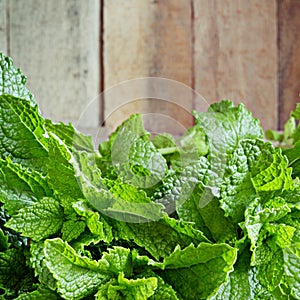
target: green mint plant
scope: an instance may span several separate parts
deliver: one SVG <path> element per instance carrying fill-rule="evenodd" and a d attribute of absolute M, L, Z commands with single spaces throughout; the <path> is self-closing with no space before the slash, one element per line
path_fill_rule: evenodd
<path fill-rule="evenodd" d="M 297 142 L 288 149 L 277 148 L 265 141 L 261 125 L 241 103 L 237 106 L 227 100 L 212 104 L 207 112 L 193 112 L 195 123 L 180 139 L 164 133 L 154 137 L 144 128 L 141 114 L 133 115 L 95 149 L 91 138 L 80 133 L 71 124 L 55 123 L 44 118 L 39 111 L 36 100 L 25 87 L 26 81 L 20 70 L 14 67 L 11 59 L 1 53 L 0 58 L 0 240 L 0 299 L 129 299 L 241 299 L 300 299 L 300 221 L 299 146 Z"/>

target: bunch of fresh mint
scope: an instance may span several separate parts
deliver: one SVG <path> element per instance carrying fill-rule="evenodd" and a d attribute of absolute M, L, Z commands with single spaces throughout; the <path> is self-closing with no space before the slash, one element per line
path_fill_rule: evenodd
<path fill-rule="evenodd" d="M 263 132 L 258 122 L 241 104 L 236 107 L 229 101 L 214 103 L 206 113 L 194 112 L 195 124 L 178 140 L 168 134 L 160 134 L 153 137 L 144 129 L 141 114 L 134 115 L 117 128 L 113 134 L 95 150 L 90 137 L 82 135 L 69 124 L 55 124 L 41 116 L 35 100 L 25 86 L 25 78 L 8 57 L 0 55 L 0 299 L 96 299 L 100 300 L 135 299 L 221 299 L 300 299 L 300 155 L 299 142 L 284 151 L 263 140 Z"/>

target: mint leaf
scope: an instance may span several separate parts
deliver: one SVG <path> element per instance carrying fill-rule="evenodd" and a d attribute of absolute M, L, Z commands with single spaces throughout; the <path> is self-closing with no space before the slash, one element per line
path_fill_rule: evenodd
<path fill-rule="evenodd" d="M 100 239 L 107 243 L 108 243 L 112 242 L 113 238 L 112 228 L 103 217 L 102 218 L 98 212 L 94 212 L 84 201 L 80 201 L 73 204 L 73 207 L 76 212 L 79 216 L 83 217 L 87 226 L 92 234 L 97 235 L 98 235 Z"/>
<path fill-rule="evenodd" d="M 73 147 L 77 150 L 82 151 L 92 152 L 94 151 L 94 147 L 92 142 L 92 138 L 90 136 L 86 136 L 80 133 L 74 128 L 72 124 L 65 124 L 61 122 L 59 123 L 54 123 L 50 120 L 46 119 L 45 122 L 45 126 L 47 131 L 50 132 L 56 136 L 66 144 L 68 148 L 72 151 Z"/>
<path fill-rule="evenodd" d="M 53 275 L 57 282 L 57 290 L 62 297 L 66 299 L 80 299 L 91 294 L 96 291 L 98 286 L 109 279 L 108 275 L 101 274 L 98 270 L 98 264 L 94 261 L 86 257 L 82 257 L 77 254 L 73 248 L 59 239 L 52 239 L 45 242 L 44 254 L 45 252 L 45 264 Z"/>
<path fill-rule="evenodd" d="M 53 239 L 51 240 L 46 240 L 44 249 L 46 265 L 57 281 L 57 288 L 62 297 L 66 299 L 82 298 L 91 294 L 96 291 L 99 286 L 107 281 L 121 272 L 127 274 L 131 273 L 130 260 L 130 250 L 116 246 L 114 249 L 110 249 L 108 253 L 104 253 L 101 259 L 97 262 L 87 257 L 78 255 L 74 249 L 60 239 Z"/>
<path fill-rule="evenodd" d="M 274 194 L 278 194 L 283 191 L 291 189 L 293 186 L 291 175 L 292 170 L 288 166 L 288 162 L 285 156 L 282 155 L 280 148 L 271 155 L 269 151 L 269 153 L 263 152 L 259 159 L 258 163 L 255 164 L 251 170 L 252 176 L 252 181 L 257 192 L 261 194 L 264 193 L 268 193 L 270 191 Z"/>
<path fill-rule="evenodd" d="M 177 209 L 178 214 L 181 219 L 187 221 L 195 223 L 195 227 L 203 232 L 208 237 L 212 240 L 219 242 L 223 242 L 228 241 L 234 239 L 237 235 L 237 231 L 236 227 L 229 218 L 225 218 L 224 211 L 219 207 L 219 203 L 218 199 L 212 196 L 212 200 L 210 200 L 208 204 L 203 207 L 201 205 L 201 198 L 203 194 L 204 188 L 198 185 L 193 191 L 191 196 L 180 206 Z"/>
<path fill-rule="evenodd" d="M 52 300 L 57 300 L 62 299 L 55 292 L 43 286 L 39 286 L 35 291 L 27 293 L 22 294 L 16 298 L 14 299 L 19 300 L 39 300 L 43 299 Z"/>
<path fill-rule="evenodd" d="M 265 143 L 259 140 L 251 140 L 247 141 L 243 141 L 233 154 L 228 164 L 226 171 L 226 176 L 221 191 L 221 206 L 227 214 L 237 223 L 242 221 L 245 209 L 254 199 L 260 196 L 263 202 L 287 190 L 292 189 L 293 185 L 291 174 L 291 170 L 287 166 L 287 162 L 286 157 L 282 155 L 280 150 L 275 150 L 273 146 L 269 143 Z"/>
<path fill-rule="evenodd" d="M 52 274 L 47 267 L 44 260 L 45 256 L 44 251 L 44 241 L 40 242 L 37 242 L 31 241 L 30 250 L 30 262 L 31 266 L 34 270 L 34 276 L 38 276 L 40 283 L 41 283 L 46 287 L 51 290 L 55 290 L 56 288 L 56 282 Z"/>
<path fill-rule="evenodd" d="M 155 147 L 152 143 L 141 138 L 131 131 L 127 132 L 123 130 L 115 138 L 111 151 L 111 158 L 115 169 L 119 176 L 124 182 L 133 184 L 134 186 L 142 188 L 148 188 L 153 186 L 163 178 L 167 169 L 166 161 L 159 151 Z"/>
<path fill-rule="evenodd" d="M 215 295 L 208 298 L 211 300 L 222 300 L 226 299 L 243 300 L 250 300 L 254 299 L 261 300 L 274 300 L 273 296 L 262 286 L 257 278 L 257 270 L 250 266 L 250 251 L 246 248 L 240 255 L 234 267 L 234 271 L 230 273 L 227 281 L 222 285 L 220 287 Z"/>
<path fill-rule="evenodd" d="M 96 295 L 96 299 L 99 300 L 127 299 L 128 300 L 132 299 L 141 300 L 147 299 L 154 294 L 154 292 L 157 287 L 157 278 L 153 277 L 147 278 L 129 279 L 125 278 L 123 273 L 120 273 L 117 280 L 113 280 L 109 282 L 105 285 L 101 287 Z"/>
<path fill-rule="evenodd" d="M 229 273 L 233 271 L 233 266 L 236 260 L 237 254 L 237 250 L 225 244 L 214 244 L 200 243 L 196 248 L 193 244 L 183 249 L 177 247 L 169 257 L 166 257 L 162 263 L 153 263 L 154 265 L 163 269 L 164 270 L 159 273 L 167 283 L 171 284 L 178 294 L 179 298 L 188 299 L 205 299 L 216 291 L 220 285 L 226 282 Z"/>
<path fill-rule="evenodd" d="M 195 126 L 189 128 L 180 140 L 180 143 L 184 151 L 191 151 L 196 152 L 199 156 L 206 155 L 209 151 L 209 146 L 208 144 L 207 137 L 204 130 L 199 125 L 195 125 Z"/>
<path fill-rule="evenodd" d="M 85 152 L 74 153 L 74 156 L 76 165 L 75 169 L 84 195 L 90 205 L 100 212 L 112 218 L 123 221 L 130 222 L 142 222 L 159 219 L 163 216 L 162 209 L 162 205 L 154 203 L 147 197 L 146 193 L 138 189 L 132 185 L 123 183 L 119 180 L 114 181 L 108 180 L 104 181 L 99 170 L 96 165 L 95 157 Z M 92 172 L 91 166 L 95 166 Z"/>
<path fill-rule="evenodd" d="M 21 165 L 16 163 L 13 163 L 9 157 L 4 160 L 0 158 L 0 185 L 1 183 L 0 202 L 4 203 L 5 208 L 9 214 L 13 215 L 21 208 L 29 206 L 33 204 L 43 197 L 47 197 L 52 196 L 53 193 L 47 182 L 46 178 L 42 174 L 38 172 L 33 170 L 29 170 Z"/>
<path fill-rule="evenodd" d="M 33 96 L 27 89 L 25 86 L 26 82 L 26 77 L 21 73 L 20 69 L 15 68 L 13 64 L 13 60 L 11 58 L 6 56 L 2 53 L 0 53 L 0 94 L 9 94 L 16 97 L 25 99 L 29 101 L 31 105 L 35 105 L 36 103 Z"/>
<path fill-rule="evenodd" d="M 299 298 L 300 294 L 300 244 L 298 243 L 290 246 L 284 249 L 284 258 L 285 266 L 284 264 L 285 271 L 287 278 L 287 282 L 290 288 L 291 288 L 292 294 L 296 299 Z"/>
<path fill-rule="evenodd" d="M 84 198 L 78 181 L 75 176 L 75 167 L 73 163 L 71 163 L 72 155 L 66 144 L 56 136 L 51 134 L 51 140 L 49 143 L 49 154 L 50 162 L 48 168 L 47 179 L 55 194 L 56 194 L 61 198 L 74 200 L 74 202 L 79 198 Z M 70 203 L 66 204 L 69 208 Z"/>
<path fill-rule="evenodd" d="M 60 230 L 63 223 L 63 217 L 62 210 L 57 200 L 50 198 L 43 198 L 42 200 L 29 207 L 26 207 L 20 210 L 17 215 L 13 216 L 6 224 L 7 227 L 19 232 L 20 232 L 25 236 L 29 237 L 36 241 L 38 241 L 51 235 L 56 233 Z"/>
<path fill-rule="evenodd" d="M 260 232 L 264 225 L 269 223 L 274 222 L 279 220 L 288 214 L 291 210 L 289 206 L 282 197 L 272 199 L 263 205 L 262 205 L 259 198 L 255 199 L 245 211 L 245 221 L 244 225 L 249 237 L 251 241 L 251 250 L 255 249 L 257 241 L 260 236 Z"/>
<path fill-rule="evenodd" d="M 193 243 L 198 243 L 203 241 L 208 242 L 208 240 L 201 231 L 195 229 L 191 223 L 176 220 L 165 216 L 160 221 L 144 223 L 128 223 L 113 221 L 112 225 L 115 231 L 115 236 L 119 239 L 123 239 L 127 241 L 134 241 L 139 246 L 144 248 L 157 260 L 168 256 L 173 252 L 177 245 L 179 245 L 183 248 Z"/>
<path fill-rule="evenodd" d="M 7 294 L 15 294 L 23 289 L 21 288 L 26 285 L 26 281 L 31 279 L 31 273 L 29 269 L 26 265 L 26 260 L 22 249 L 9 249 L 4 252 L 0 252 L 0 291 L 3 286 Z"/>
<path fill-rule="evenodd" d="M 63 223 L 62 230 L 61 229 L 62 235 L 62 239 L 68 242 L 69 242 L 77 238 L 82 233 L 83 233 L 86 227 L 86 223 L 83 221 L 79 220 L 76 218 L 68 220 L 67 221 Z"/>
<path fill-rule="evenodd" d="M 295 177 L 300 177 L 300 157 L 299 153 L 300 149 L 300 141 L 297 141 L 292 148 L 287 149 L 283 149 L 283 153 L 287 156 L 289 163 L 289 165 L 292 169 L 292 175 L 295 179 Z"/>
<path fill-rule="evenodd" d="M 218 188 L 222 182 L 226 167 L 229 154 L 230 156 L 243 140 L 252 139 L 263 139 L 263 133 L 258 120 L 252 117 L 251 113 L 245 109 L 244 105 L 240 104 L 236 107 L 234 107 L 233 103 L 227 100 L 224 100 L 219 103 L 212 104 L 207 112 L 202 113 L 194 111 L 193 113 L 195 118 L 196 125 L 203 129 L 206 134 L 210 150 L 208 155 L 211 165 L 211 170 L 214 175 L 209 181 L 211 186 Z M 214 195 L 218 196 L 219 194 L 218 189 L 214 190 Z"/>
<path fill-rule="evenodd" d="M 0 145 L 1 143 L 0 154 L 0 158 L 10 157 L 12 161 L 18 163 L 36 170 L 46 172 L 46 168 L 48 161 L 48 154 L 47 149 L 48 141 L 46 137 L 46 132 L 44 126 L 44 119 L 39 115 L 38 106 L 33 107 L 28 101 L 8 95 L 0 95 L 0 123 L 6 125 L 0 127 Z"/>

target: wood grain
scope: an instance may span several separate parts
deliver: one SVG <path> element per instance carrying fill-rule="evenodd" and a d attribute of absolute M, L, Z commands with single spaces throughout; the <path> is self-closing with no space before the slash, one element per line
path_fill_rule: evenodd
<path fill-rule="evenodd" d="M 105 88 L 107 89 L 119 83 L 141 77 L 162 77 L 177 81 L 188 86 L 192 85 L 191 9 L 189 2 L 181 0 L 149 1 L 132 0 L 128 1 L 117 0 L 113 1 L 106 0 L 104 7 L 104 54 Z M 109 93 L 105 97 L 105 107 L 106 125 L 113 128 L 132 113 L 139 112 L 147 113 L 151 112 L 155 114 L 157 118 L 153 119 L 150 125 L 154 131 L 159 127 L 165 129 L 166 116 L 181 123 L 183 127 L 191 125 L 192 119 L 190 114 L 185 112 L 193 108 L 193 100 L 190 92 L 186 90 L 182 94 L 178 94 L 180 88 L 174 90 L 162 79 L 162 83 L 155 87 L 168 99 L 174 102 L 169 104 L 164 101 L 138 101 L 124 106 L 127 96 L 124 91 L 125 85 L 121 86 L 119 93 L 112 98 Z M 131 100 L 139 98 L 143 95 L 148 99 L 153 93 L 153 85 L 145 82 L 141 86 L 133 87 L 130 92 Z M 162 120 L 158 118 L 158 113 L 162 114 Z"/>
<path fill-rule="evenodd" d="M 218 101 L 222 99 L 230 99 L 236 103 L 241 102 L 245 103 L 246 107 L 253 112 L 254 116 L 260 119 L 264 128 L 276 128 L 277 124 L 277 43 L 276 0 L 265 1 L 257 0 L 246 1 L 240 0 L 233 1 L 229 0 L 194 0 L 194 27 L 195 41 L 194 45 L 195 51 L 194 61 L 195 77 L 195 89 L 210 102 Z"/>
<path fill-rule="evenodd" d="M 279 125 L 281 129 L 288 118 L 291 110 L 295 108 L 295 104 L 300 101 L 299 95 L 300 91 L 300 0 L 278 0 L 279 44 Z"/>
<path fill-rule="evenodd" d="M 7 30 L 7 0 L 0 0 L 0 52 L 2 52 L 7 55 L 8 54 L 7 41 L 8 34 L 9 34 Z"/>
<path fill-rule="evenodd" d="M 20 67 L 28 78 L 28 87 L 34 94 L 44 115 L 56 121 L 69 121 L 76 124 L 82 112 L 91 100 L 95 99 L 88 114 L 85 114 L 85 119 L 80 122 L 85 127 L 94 127 L 98 125 L 99 119 L 99 105 L 97 97 L 99 90 L 99 1 L 95 0 L 82 1 L 74 0 L 61 0 L 47 1 L 29 0 L 25 2 L 14 0 L 10 2 L 10 19 L 11 55 L 14 59 L 15 65 Z"/>

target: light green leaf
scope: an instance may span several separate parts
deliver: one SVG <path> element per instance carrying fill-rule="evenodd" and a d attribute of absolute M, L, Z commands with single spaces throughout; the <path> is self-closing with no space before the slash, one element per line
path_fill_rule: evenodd
<path fill-rule="evenodd" d="M 26 82 L 26 78 L 19 69 L 15 68 L 13 64 L 13 60 L 9 57 L 6 56 L 2 53 L 0 53 L 0 94 L 9 94 L 13 96 L 25 99 L 29 101 L 31 105 L 35 105 L 36 103 L 33 96 L 27 89 L 25 86 Z"/>
<path fill-rule="evenodd" d="M 29 237 L 36 241 L 40 240 L 58 232 L 61 228 L 63 223 L 63 216 L 62 209 L 59 204 L 58 201 L 52 198 L 44 198 L 38 202 L 33 205 L 22 209 L 6 223 L 6 226 L 18 232 L 21 232 L 24 236 Z"/>
<path fill-rule="evenodd" d="M 48 289 L 55 290 L 56 288 L 56 282 L 52 274 L 47 267 L 44 260 L 45 256 L 44 251 L 44 241 L 40 242 L 37 242 L 31 241 L 30 248 L 30 262 L 31 266 L 34 270 L 34 276 L 38 276 L 40 283 L 44 284 Z"/>
<path fill-rule="evenodd" d="M 280 150 L 275 150 L 273 146 L 269 143 L 265 143 L 259 140 L 249 140 L 241 142 L 240 146 L 234 152 L 226 170 L 226 176 L 223 183 L 221 193 L 221 206 L 227 214 L 237 223 L 243 221 L 244 213 L 247 206 L 256 198 L 260 196 L 262 203 L 273 197 L 282 193 L 282 192 L 293 188 L 293 184 L 291 176 L 291 169 L 287 168 L 287 159 L 282 155 Z"/>
<path fill-rule="evenodd" d="M 262 286 L 257 278 L 257 271 L 254 267 L 250 267 L 250 253 L 248 249 L 245 249 L 240 255 L 234 267 L 234 271 L 229 274 L 229 279 L 218 289 L 217 293 L 208 298 L 210 300 L 250 300 L 254 299 L 259 300 L 274 300 L 273 296 Z"/>
<path fill-rule="evenodd" d="M 174 139 L 173 135 L 172 135 L 168 133 L 163 133 L 155 136 L 151 141 L 154 146 L 158 149 L 171 148 L 177 148 L 176 140 Z"/>
<path fill-rule="evenodd" d="M 78 219 L 72 219 L 65 221 L 63 224 L 61 232 L 62 232 L 62 239 L 65 241 L 69 242 L 77 238 L 80 234 L 84 232 L 86 225 L 87 224 L 83 221 Z"/>
<path fill-rule="evenodd" d="M 75 166 L 72 160 L 72 155 L 66 144 L 60 139 L 56 136 L 50 134 L 51 140 L 49 143 L 49 152 L 50 162 L 48 168 L 47 179 L 50 185 L 54 191 L 60 198 L 64 198 L 73 199 L 74 203 L 78 198 L 84 198 L 78 181 L 75 176 Z M 66 204 L 69 208 L 70 203 Z"/>
<path fill-rule="evenodd" d="M 156 277 L 158 281 L 157 285 L 157 289 L 155 291 L 154 295 L 149 298 L 151 300 L 162 300 L 160 299 L 169 300 L 177 300 L 179 299 L 175 291 L 172 287 L 172 286 L 166 283 L 165 282 L 163 279 L 154 273 L 151 275 Z M 152 273 L 150 272 L 149 272 L 150 274 Z"/>
<path fill-rule="evenodd" d="M 76 175 L 77 175 L 84 195 L 88 203 L 98 211 L 114 219 L 129 222 L 145 222 L 160 219 L 163 215 L 162 210 L 163 206 L 152 202 L 143 191 L 139 190 L 133 185 L 123 183 L 119 180 L 112 181 L 110 180 L 103 180 L 100 170 L 97 167 L 94 157 L 85 152 L 74 153 Z"/>
<path fill-rule="evenodd" d="M 263 205 L 259 198 L 255 199 L 248 207 L 245 212 L 245 221 L 243 225 L 251 241 L 251 250 L 255 249 L 260 233 L 260 231 L 264 225 L 268 223 L 277 221 L 287 215 L 291 210 L 290 208 L 283 198 L 278 197 L 273 199 L 272 199 Z"/>
<path fill-rule="evenodd" d="M 53 193 L 49 186 L 45 177 L 40 173 L 34 170 L 30 170 L 17 163 L 13 163 L 9 157 L 4 160 L 0 158 L 0 183 L 1 187 L 0 198 L 0 202 L 3 202 L 5 207 L 7 211 L 10 215 L 14 215 L 19 209 L 27 207 L 33 204 L 43 197 L 47 197 L 52 196 Z"/>
<path fill-rule="evenodd" d="M 260 157 L 258 162 L 255 164 L 251 170 L 252 181 L 257 192 L 261 194 L 271 192 L 275 193 L 279 193 L 285 190 L 290 190 L 293 186 L 293 182 L 291 177 L 292 169 L 288 167 L 288 161 L 286 157 L 282 155 L 281 150 L 279 149 L 272 154 L 271 155 L 272 151 L 266 152 L 264 151 Z"/>
<path fill-rule="evenodd" d="M 292 173 L 293 177 L 300 177 L 300 140 L 296 142 L 292 148 L 284 149 L 283 148 L 283 153 L 287 156 L 289 163 L 289 165 L 292 169 Z"/>
<path fill-rule="evenodd" d="M 300 120 L 300 103 L 296 103 L 296 108 L 292 111 L 291 112 L 291 116 L 295 118 L 296 120 Z"/>
<path fill-rule="evenodd" d="M 81 151 L 94 152 L 94 148 L 92 140 L 92 138 L 81 133 L 76 130 L 71 123 L 67 124 L 62 123 L 54 123 L 50 120 L 46 119 L 45 121 L 45 125 L 47 132 L 48 132 L 55 135 L 65 143 L 70 150 L 75 149 L 78 151 Z"/>
<path fill-rule="evenodd" d="M 237 249 L 231 247 L 225 244 L 216 244 L 200 243 L 197 247 L 191 245 L 183 249 L 177 247 L 169 257 L 166 257 L 162 263 L 153 263 L 155 266 L 164 269 L 159 274 L 167 283 L 171 284 L 178 294 L 179 298 L 186 299 L 205 299 L 210 295 L 217 291 L 221 284 L 227 281 L 229 273 L 233 271 L 233 266 L 237 257 Z"/>
<path fill-rule="evenodd" d="M 54 239 L 52 240 L 46 240 L 44 249 L 45 259 L 45 264 L 53 275 L 57 282 L 57 290 L 64 299 L 80 299 L 95 292 L 100 285 L 109 279 L 108 275 L 99 272 L 98 263 L 86 257 L 82 257 L 77 254 L 73 248 L 72 248 L 66 243 L 59 239 Z"/>
<path fill-rule="evenodd" d="M 206 155 L 209 151 L 209 147 L 206 134 L 204 130 L 198 124 L 194 126 L 189 128 L 180 140 L 180 143 L 184 151 L 191 151 L 196 152 L 199 156 Z"/>
<path fill-rule="evenodd" d="M 57 238 L 50 240 L 46 240 L 44 249 L 46 265 L 57 281 L 57 288 L 62 297 L 66 299 L 80 299 L 91 294 L 97 290 L 99 286 L 107 281 L 121 272 L 131 274 L 130 257 L 131 259 L 130 250 L 120 247 L 115 247 L 114 249 L 110 249 L 108 253 L 103 253 L 102 257 L 98 262 L 84 256 L 80 256 L 70 245 Z"/>
<path fill-rule="evenodd" d="M 0 140 L 1 144 L 0 153 L 0 158 L 10 157 L 12 161 L 45 173 L 47 171 L 48 157 L 48 153 L 47 149 L 48 145 L 48 141 L 46 131 L 44 127 L 44 119 L 39 115 L 38 106 L 33 106 L 26 100 L 7 95 L 0 95 L 0 123 L 6 125 L 0 127 Z"/>
<path fill-rule="evenodd" d="M 175 220 L 174 218 L 164 217 L 157 222 L 139 223 L 127 223 L 115 221 L 111 223 L 115 231 L 115 236 L 119 239 L 123 239 L 127 241 L 134 241 L 139 246 L 144 248 L 156 259 L 167 257 L 172 253 L 177 245 L 179 245 L 183 248 L 191 244 L 191 243 L 208 242 L 208 239 L 204 236 L 202 232 L 194 228 L 192 224 L 187 222 Z"/>
<path fill-rule="evenodd" d="M 236 108 L 233 103 L 227 100 L 224 100 L 219 103 L 212 104 L 207 112 L 193 112 L 195 119 L 196 125 L 203 129 L 207 137 L 210 151 L 208 155 L 211 165 L 211 171 L 214 176 L 209 181 L 211 186 L 215 186 L 214 195 L 219 196 L 218 186 L 222 183 L 229 155 L 232 154 L 242 141 L 248 139 L 263 139 L 263 132 L 258 120 L 252 117 L 251 113 L 247 111 L 243 104 L 239 104 Z"/>
<path fill-rule="evenodd" d="M 227 215 L 231 217 L 235 223 L 242 222 L 244 215 L 245 208 L 258 196 L 251 180 L 251 168 L 260 157 L 262 149 L 266 148 L 271 150 L 273 149 L 271 144 L 266 144 L 260 140 L 244 140 L 238 145 L 236 149 L 230 157 L 226 171 L 224 181 L 221 190 L 221 201 L 220 199 L 221 206 Z"/>
<path fill-rule="evenodd" d="M 141 138 L 132 132 L 121 131 L 119 135 L 117 135 L 111 149 L 111 160 L 118 175 L 124 182 L 132 184 L 139 188 L 148 188 L 153 186 L 159 182 L 165 175 L 167 168 L 166 160 L 150 141 L 146 141 Z"/>
<path fill-rule="evenodd" d="M 224 211 L 219 207 L 219 203 L 218 199 L 212 196 L 208 204 L 201 208 L 201 197 L 202 197 L 204 188 L 198 185 L 193 191 L 191 196 L 180 206 L 176 209 L 179 216 L 182 220 L 191 222 L 195 223 L 195 228 L 200 230 L 209 238 L 218 242 L 225 242 L 233 239 L 237 237 L 237 229 L 230 219 L 224 216 Z M 212 219 L 212 215 L 214 216 Z"/>
<path fill-rule="evenodd" d="M 107 222 L 99 213 L 94 211 L 83 201 L 79 201 L 72 205 L 74 209 L 78 215 L 84 218 L 87 225 L 87 226 L 92 234 L 97 235 L 98 235 L 100 239 L 107 243 L 110 243 L 113 239 L 113 235 L 111 226 L 107 223 Z"/>
<path fill-rule="evenodd" d="M 106 286 L 108 288 L 99 292 L 96 296 L 96 300 L 107 299 L 112 300 L 116 299 L 133 300 L 131 299 L 139 300 L 143 300 L 147 299 L 154 294 L 155 290 L 157 287 L 157 277 L 142 278 L 134 279 L 129 279 L 125 278 L 123 273 L 120 273 L 116 282 L 110 282 L 110 284 Z"/>
<path fill-rule="evenodd" d="M 285 263 L 284 268 L 287 278 L 287 282 L 290 288 L 291 288 L 292 294 L 296 299 L 300 299 L 300 244 L 298 243 L 285 248 L 283 252 L 284 254 L 284 261 Z"/>
<path fill-rule="evenodd" d="M 121 247 L 116 246 L 112 249 L 109 249 L 108 252 L 104 252 L 101 258 L 98 262 L 99 269 L 100 271 L 108 273 L 112 275 L 117 275 L 121 272 L 122 272 L 126 275 L 124 276 L 129 276 L 132 274 L 131 255 L 130 249 L 128 249 Z"/>

